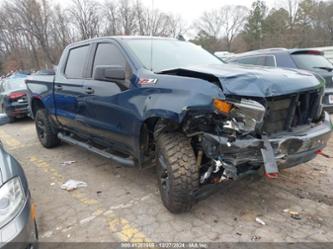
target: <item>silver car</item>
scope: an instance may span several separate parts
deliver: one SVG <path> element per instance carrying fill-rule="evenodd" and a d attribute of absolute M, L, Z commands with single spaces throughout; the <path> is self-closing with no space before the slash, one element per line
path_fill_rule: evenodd
<path fill-rule="evenodd" d="M 30 192 L 25 174 L 20 164 L 9 154 L 5 150 L 2 144 L 0 142 L 0 248 L 3 249 L 11 248 L 22 249 L 36 249 L 38 246 L 37 241 L 38 239 L 38 235 L 35 216 L 36 214 L 35 207 L 32 205 Z M 9 122 L 8 117 L 4 116 L 0 116 L 0 125 Z"/>

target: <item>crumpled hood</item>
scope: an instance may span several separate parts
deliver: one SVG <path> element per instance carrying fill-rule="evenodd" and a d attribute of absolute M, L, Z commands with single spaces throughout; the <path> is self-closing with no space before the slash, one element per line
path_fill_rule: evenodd
<path fill-rule="evenodd" d="M 321 87 L 324 85 L 311 73 L 301 70 L 274 68 L 251 66 L 247 66 L 231 64 L 224 64 L 222 65 L 216 65 L 196 66 L 185 68 L 183 70 L 193 71 L 205 74 L 213 75 L 219 79 L 224 94 L 231 95 L 262 97 L 268 97 L 277 96 L 314 89 Z"/>

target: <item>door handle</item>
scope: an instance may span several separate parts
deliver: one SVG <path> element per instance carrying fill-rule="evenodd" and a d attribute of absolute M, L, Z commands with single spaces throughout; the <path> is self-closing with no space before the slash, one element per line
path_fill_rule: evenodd
<path fill-rule="evenodd" d="M 85 89 L 85 92 L 88 94 L 93 94 L 95 92 L 93 88 L 88 87 L 88 88 Z"/>
<path fill-rule="evenodd" d="M 55 90 L 62 90 L 63 89 L 62 85 L 55 85 Z"/>

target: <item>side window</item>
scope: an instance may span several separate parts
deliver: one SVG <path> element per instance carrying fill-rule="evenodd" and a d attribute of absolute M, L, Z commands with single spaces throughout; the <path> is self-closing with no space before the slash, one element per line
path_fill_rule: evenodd
<path fill-rule="evenodd" d="M 265 66 L 274 67 L 276 67 L 275 58 L 273 55 L 268 55 L 270 56 L 265 56 Z"/>
<path fill-rule="evenodd" d="M 86 61 L 87 55 L 89 51 L 89 45 L 85 45 L 87 46 L 83 46 L 71 49 L 69 52 L 69 54 L 66 65 L 65 72 L 66 77 L 71 78 L 83 78 L 83 72 Z"/>
<path fill-rule="evenodd" d="M 245 57 L 238 60 L 238 62 L 242 64 L 246 64 L 257 65 L 258 61 L 258 57 L 252 56 L 250 57 Z"/>
<path fill-rule="evenodd" d="M 110 43 L 100 43 L 97 48 L 93 67 L 95 69 L 96 66 L 103 65 L 111 65 L 122 66 L 126 68 L 126 61 L 120 50 L 114 45 Z"/>

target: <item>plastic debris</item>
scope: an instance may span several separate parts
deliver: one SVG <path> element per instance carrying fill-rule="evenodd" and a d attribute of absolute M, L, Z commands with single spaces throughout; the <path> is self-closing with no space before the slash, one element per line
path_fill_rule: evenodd
<path fill-rule="evenodd" d="M 53 234 L 53 232 L 52 231 L 48 231 L 46 232 L 40 236 L 42 237 L 40 238 L 50 238 Z"/>
<path fill-rule="evenodd" d="M 61 162 L 61 166 L 66 166 L 70 165 L 74 163 L 76 163 L 76 161 L 66 161 L 62 163 Z"/>
<path fill-rule="evenodd" d="M 61 189 L 69 191 L 72 191 L 78 188 L 88 187 L 87 183 L 80 181 L 74 180 L 70 179 L 72 180 L 69 180 L 61 186 Z"/>
<path fill-rule="evenodd" d="M 289 213 L 291 218 L 295 219 L 296 220 L 301 220 L 301 217 L 299 213 L 298 212 L 290 211 Z"/>
<path fill-rule="evenodd" d="M 256 219 L 255 219 L 257 223 L 258 223 L 264 226 L 265 225 L 267 224 L 261 219 L 262 218 L 256 217 Z"/>
<path fill-rule="evenodd" d="M 251 237 L 251 241 L 256 241 L 261 239 L 261 237 L 257 235 L 254 235 Z"/>
<path fill-rule="evenodd" d="M 296 220 L 301 220 L 301 216 L 299 212 L 290 210 L 288 209 L 284 209 L 283 212 L 287 213 L 291 216 L 290 217 Z"/>

